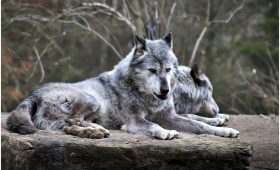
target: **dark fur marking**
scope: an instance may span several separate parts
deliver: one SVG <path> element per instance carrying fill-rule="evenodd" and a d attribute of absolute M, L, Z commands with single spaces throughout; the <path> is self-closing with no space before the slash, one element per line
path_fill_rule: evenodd
<path fill-rule="evenodd" d="M 131 64 L 131 68 L 132 67 L 138 68 L 143 62 L 143 60 L 138 60 L 134 58 L 131 62 L 130 66 Z"/>
<path fill-rule="evenodd" d="M 193 79 L 196 85 L 197 84 L 199 86 L 205 86 L 207 84 L 206 80 L 201 79 L 200 73 L 201 75 L 199 68 L 197 64 L 194 64 L 192 68 L 191 69 L 190 74 Z"/>
<path fill-rule="evenodd" d="M 168 45 L 170 48 L 172 44 L 172 33 L 170 32 L 162 38 Z"/>
<path fill-rule="evenodd" d="M 138 45 L 141 45 L 141 49 L 144 50 L 146 49 L 146 40 L 142 38 L 141 38 L 137 35 L 135 35 L 134 38 L 134 42 L 137 48 Z"/>
<path fill-rule="evenodd" d="M 106 79 L 104 77 L 100 76 L 99 75 L 98 79 L 100 83 L 104 86 L 106 86 L 106 83 L 109 81 L 106 81 Z"/>
<path fill-rule="evenodd" d="M 121 97 L 120 93 L 116 90 L 116 87 L 110 84 L 108 84 L 108 86 L 119 100 Z M 118 109 L 121 110 L 122 110 L 122 107 L 120 102 L 118 102 Z"/>

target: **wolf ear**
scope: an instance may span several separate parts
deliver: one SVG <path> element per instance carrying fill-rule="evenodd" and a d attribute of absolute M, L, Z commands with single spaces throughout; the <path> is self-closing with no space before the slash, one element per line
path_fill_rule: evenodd
<path fill-rule="evenodd" d="M 204 85 L 206 82 L 207 81 L 201 78 L 201 77 L 199 68 L 197 64 L 194 64 L 191 69 L 190 74 L 196 84 L 200 86 Z"/>
<path fill-rule="evenodd" d="M 135 34 L 134 37 L 134 43 L 136 48 L 135 49 L 135 55 L 138 56 L 142 56 L 144 52 L 146 49 L 146 40 L 142 38 Z"/>
<path fill-rule="evenodd" d="M 170 31 L 169 33 L 165 35 L 162 39 L 166 42 L 171 49 L 173 48 L 173 43 L 172 34 Z"/>

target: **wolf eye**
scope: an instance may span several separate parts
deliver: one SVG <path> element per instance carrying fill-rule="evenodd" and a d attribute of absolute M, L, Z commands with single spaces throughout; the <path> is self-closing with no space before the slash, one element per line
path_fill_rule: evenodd
<path fill-rule="evenodd" d="M 171 70 L 171 68 L 166 68 L 166 72 L 172 71 Z"/>
<path fill-rule="evenodd" d="M 154 69 L 147 69 L 152 73 L 156 73 L 156 70 Z"/>

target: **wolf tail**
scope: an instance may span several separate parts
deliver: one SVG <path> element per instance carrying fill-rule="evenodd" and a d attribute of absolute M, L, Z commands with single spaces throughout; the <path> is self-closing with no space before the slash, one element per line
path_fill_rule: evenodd
<path fill-rule="evenodd" d="M 29 134 L 33 133 L 37 131 L 37 129 L 34 125 L 31 118 L 34 113 L 35 113 L 37 108 L 37 104 L 35 98 L 32 96 L 30 96 L 20 103 L 17 107 L 11 114 L 8 118 L 6 123 L 7 125 L 8 130 L 9 130 L 16 133 L 23 134 Z"/>

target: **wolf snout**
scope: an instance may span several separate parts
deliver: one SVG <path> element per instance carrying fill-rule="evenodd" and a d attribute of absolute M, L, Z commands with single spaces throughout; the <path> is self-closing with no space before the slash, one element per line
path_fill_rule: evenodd
<path fill-rule="evenodd" d="M 164 95 L 162 91 L 160 91 L 160 94 L 158 94 L 154 92 L 154 95 L 158 98 L 162 100 L 166 100 L 168 98 L 168 94 L 169 90 L 167 91 L 166 92 L 165 90 Z"/>
<path fill-rule="evenodd" d="M 160 95 L 167 95 L 169 93 L 169 89 L 168 82 L 166 78 L 160 78 Z"/>

